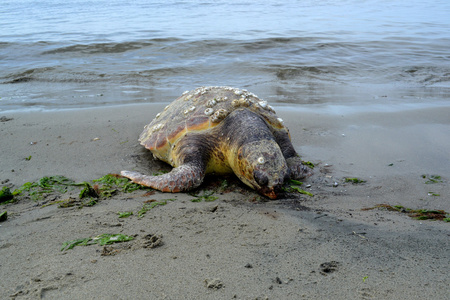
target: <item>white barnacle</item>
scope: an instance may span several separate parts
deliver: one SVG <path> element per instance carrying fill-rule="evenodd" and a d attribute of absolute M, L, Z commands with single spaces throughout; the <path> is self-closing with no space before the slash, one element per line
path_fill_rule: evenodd
<path fill-rule="evenodd" d="M 267 101 L 261 101 L 257 103 L 259 104 L 258 105 L 263 108 L 266 108 L 268 104 Z"/>
<path fill-rule="evenodd" d="M 188 89 L 186 92 L 185 90 L 182 94 L 183 96 L 189 93 Z"/>
<path fill-rule="evenodd" d="M 188 97 L 187 95 L 185 99 L 183 100 L 188 101 L 193 97 L 192 95 L 188 95 Z"/>
<path fill-rule="evenodd" d="M 262 156 L 258 158 L 257 161 L 258 164 L 264 164 L 265 162 L 264 156 L 263 158 Z"/>
<path fill-rule="evenodd" d="M 205 108 L 204 114 L 208 116 L 213 114 L 214 112 L 215 111 L 211 108 L 207 108 L 206 110 Z"/>
<path fill-rule="evenodd" d="M 239 106 L 242 106 L 247 107 L 251 105 L 249 104 L 251 104 L 249 100 L 243 97 L 238 100 L 239 102 Z"/>
<path fill-rule="evenodd" d="M 217 104 L 217 103 L 216 99 L 211 99 L 207 101 L 206 106 L 207 107 L 212 107 Z"/>
<path fill-rule="evenodd" d="M 232 104 L 233 107 L 237 107 L 241 105 L 240 104 L 239 100 L 235 99 L 234 99 L 231 104 Z"/>
<path fill-rule="evenodd" d="M 161 130 L 164 126 L 164 125 L 160 123 L 155 125 L 154 125 L 151 130 L 153 132 L 155 132 Z"/>
<path fill-rule="evenodd" d="M 170 106 L 171 105 L 167 105 L 164 109 L 165 112 Z"/>
<path fill-rule="evenodd" d="M 224 109 L 219 109 L 212 115 L 211 120 L 213 123 L 217 123 L 224 119 L 228 114 L 228 111 Z"/>
<path fill-rule="evenodd" d="M 158 113 L 156 116 L 156 118 L 159 118 L 161 114 L 162 113 Z"/>
<path fill-rule="evenodd" d="M 279 123 L 283 124 L 283 119 L 281 118 L 277 118 L 278 122 L 281 122 Z"/>
<path fill-rule="evenodd" d="M 234 94 L 238 95 L 238 96 L 242 94 L 242 91 L 236 89 L 234 92 Z"/>
<path fill-rule="evenodd" d="M 184 114 L 186 115 L 191 112 L 195 110 L 195 106 L 193 106 L 189 107 L 189 108 L 184 110 Z"/>
<path fill-rule="evenodd" d="M 267 104 L 267 109 L 272 112 L 275 113 L 275 111 L 272 106 L 268 105 Z"/>

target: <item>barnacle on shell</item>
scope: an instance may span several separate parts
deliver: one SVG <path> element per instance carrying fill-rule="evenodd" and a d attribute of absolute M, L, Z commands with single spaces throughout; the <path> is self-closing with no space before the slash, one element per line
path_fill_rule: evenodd
<path fill-rule="evenodd" d="M 212 107 L 217 104 L 217 103 L 216 99 L 211 99 L 207 101 L 206 106 L 207 107 L 211 108 Z"/>
<path fill-rule="evenodd" d="M 259 104 L 258 105 L 263 108 L 266 108 L 268 104 L 267 101 L 261 101 L 257 103 Z"/>
<path fill-rule="evenodd" d="M 160 123 L 155 125 L 151 128 L 151 132 L 155 132 L 161 130 L 164 126 L 165 125 Z"/>
<path fill-rule="evenodd" d="M 210 116 L 208 115 L 212 115 L 214 112 L 215 111 L 211 108 L 207 108 L 206 110 L 205 108 L 204 114 Z"/>
<path fill-rule="evenodd" d="M 212 122 L 217 123 L 224 119 L 228 114 L 228 111 L 224 109 L 219 109 L 212 115 L 211 120 Z"/>
<path fill-rule="evenodd" d="M 186 115 L 190 112 L 194 111 L 196 107 L 194 106 L 189 107 L 188 109 L 184 110 L 184 114 Z"/>
<path fill-rule="evenodd" d="M 243 98 L 238 99 L 234 99 L 232 102 L 232 106 L 235 107 L 239 107 L 244 106 L 242 107 L 247 107 L 251 105 L 251 103 L 248 99 L 241 97 Z"/>

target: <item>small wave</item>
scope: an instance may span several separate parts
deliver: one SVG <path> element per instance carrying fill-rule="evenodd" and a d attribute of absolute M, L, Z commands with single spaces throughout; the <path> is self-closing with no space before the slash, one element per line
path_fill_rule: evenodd
<path fill-rule="evenodd" d="M 35 80 L 37 74 L 42 73 L 49 71 L 51 71 L 55 68 L 47 67 L 43 67 L 45 68 L 35 68 L 27 70 L 22 72 L 11 74 L 2 78 L 1 79 L 5 80 L 1 83 L 7 84 L 11 84 L 29 82 Z"/>
<path fill-rule="evenodd" d="M 1 77 L 1 84 L 17 84 L 33 82 L 37 82 L 68 83 L 89 83 L 94 82 L 103 81 L 107 80 L 106 75 L 90 72 L 84 72 L 80 73 L 74 72 L 68 72 L 64 70 L 59 69 L 55 67 L 44 67 L 42 68 L 35 68 L 31 69 L 21 72 L 10 74 L 4 77 Z"/>
<path fill-rule="evenodd" d="M 159 39 L 155 39 L 144 41 L 137 41 L 117 43 L 103 43 L 81 44 L 77 44 L 58 48 L 49 50 L 42 52 L 43 55 L 55 54 L 70 53 L 95 54 L 107 54 L 122 53 L 156 45 L 160 45 L 168 43 L 172 43 L 177 41 L 180 39 L 172 38 L 168 38 L 164 39 L 163 38 Z"/>

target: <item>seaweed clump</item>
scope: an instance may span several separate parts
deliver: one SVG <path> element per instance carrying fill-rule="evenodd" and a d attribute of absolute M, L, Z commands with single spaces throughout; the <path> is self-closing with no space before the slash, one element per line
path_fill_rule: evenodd
<path fill-rule="evenodd" d="M 400 205 L 378 204 L 373 207 L 368 208 L 364 208 L 361 210 L 383 209 L 390 211 L 394 211 L 402 213 L 405 213 L 412 218 L 419 220 L 439 220 L 447 222 L 450 222 L 450 213 L 446 212 L 443 210 L 438 210 L 418 209 L 414 209 L 406 208 Z"/>
<path fill-rule="evenodd" d="M 60 175 L 50 176 L 46 176 L 35 182 L 28 182 L 12 192 L 7 187 L 3 187 L 1 192 L 3 203 L 11 203 L 23 199 L 30 199 L 34 201 L 42 201 L 47 199 L 50 195 L 54 196 L 52 200 L 44 205 L 59 204 L 59 207 L 68 207 L 77 206 L 79 207 L 95 205 L 99 200 L 110 197 L 119 192 L 129 193 L 141 189 L 150 189 L 132 182 L 128 179 L 116 174 L 108 174 L 91 182 L 76 182 L 66 177 Z M 70 192 L 75 192 L 79 190 L 77 198 L 69 197 L 63 200 L 56 200 L 63 194 Z"/>

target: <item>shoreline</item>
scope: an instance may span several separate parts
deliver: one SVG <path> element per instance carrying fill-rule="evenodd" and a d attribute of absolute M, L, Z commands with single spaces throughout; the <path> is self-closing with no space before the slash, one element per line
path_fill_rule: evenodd
<path fill-rule="evenodd" d="M 182 295 L 195 299 L 278 299 L 295 298 L 378 299 L 427 298 L 444 299 L 449 290 L 445 279 L 449 265 L 449 224 L 441 221 L 415 220 L 400 212 L 372 208 L 379 204 L 400 205 L 406 208 L 450 210 L 448 199 L 450 171 L 448 159 L 450 120 L 450 106 L 386 112 L 334 113 L 277 107 L 277 112 L 290 130 L 294 146 L 303 159 L 315 163 L 315 174 L 305 181 L 314 197 L 303 195 L 272 201 L 255 201 L 253 191 L 218 193 L 214 202 L 191 202 L 192 196 L 186 193 L 145 195 L 143 191 L 116 195 L 90 207 L 59 208 L 55 205 L 44 207 L 37 202 L 25 201 L 0 206 L 8 212 L 8 221 L 0 223 L 0 255 L 5 258 L 0 264 L 0 293 L 15 299 L 33 299 L 37 297 L 53 299 L 88 298 L 97 293 L 109 298 L 132 298 L 177 299 Z M 169 167 L 153 159 L 151 153 L 138 144 L 137 139 L 143 128 L 166 104 L 147 104 L 64 111 L 7 113 L 11 121 L 0 122 L 2 153 L 0 183 L 15 188 L 48 175 L 63 175 L 76 181 L 89 181 L 125 169 L 150 173 Z M 95 245 L 60 251 L 62 242 L 84 237 L 92 237 L 104 233 L 120 233 L 137 236 L 133 242 L 110 245 L 117 255 L 101 256 L 104 247 Z M 177 199 L 148 211 L 142 219 L 136 215 L 146 201 L 161 201 L 170 198 Z M 162 235 L 162 245 L 145 249 L 145 236 Z M 434 184 L 426 184 L 423 176 L 439 175 L 443 180 Z M 357 177 L 367 182 L 355 185 L 342 181 L 346 177 Z M 134 215 L 123 220 L 117 217 L 118 211 L 133 211 Z"/>

